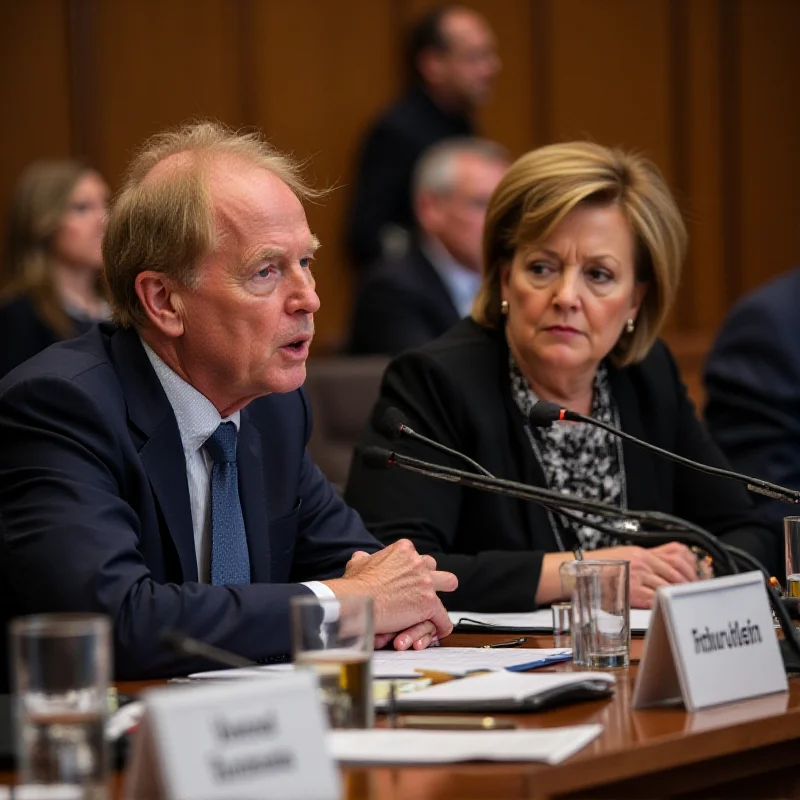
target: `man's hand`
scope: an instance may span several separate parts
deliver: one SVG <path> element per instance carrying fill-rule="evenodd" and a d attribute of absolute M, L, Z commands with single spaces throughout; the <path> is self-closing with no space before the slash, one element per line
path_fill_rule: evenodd
<path fill-rule="evenodd" d="M 393 638 L 396 649 L 421 649 L 450 633 L 453 627 L 436 591 L 453 591 L 457 586 L 457 579 L 453 574 L 437 570 L 435 560 L 430 556 L 421 556 L 409 540 L 400 540 L 371 555 L 361 552 L 355 553 L 348 563 L 343 577 L 323 582 L 339 597 L 354 595 L 369 595 L 373 600 L 376 639 L 375 646 L 380 648 Z"/>

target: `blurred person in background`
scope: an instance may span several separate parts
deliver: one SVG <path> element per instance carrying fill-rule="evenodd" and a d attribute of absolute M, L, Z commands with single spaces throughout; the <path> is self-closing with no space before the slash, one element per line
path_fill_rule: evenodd
<path fill-rule="evenodd" d="M 394 443 L 382 422 L 389 407 L 398 408 L 416 431 L 474 459 L 496 476 L 623 508 L 660 511 L 683 517 L 758 558 L 769 570 L 775 570 L 775 536 L 760 520 L 745 487 L 735 482 L 691 471 L 586 423 L 558 423 L 548 427 L 531 427 L 528 414 L 540 399 L 600 420 L 669 451 L 720 468 L 728 464 L 696 416 L 669 349 L 657 338 L 676 297 L 688 237 L 681 215 L 657 167 L 637 155 L 584 142 L 550 145 L 527 153 L 510 167 L 490 200 L 485 224 L 483 281 L 471 314 L 438 340 L 395 358 L 385 374 L 380 397 L 361 442 L 463 469 L 462 463 L 409 439 Z M 508 498 L 398 470 L 373 470 L 354 460 L 345 497 L 384 544 L 408 536 L 420 552 L 434 556 L 440 568 L 457 574 L 459 586 L 445 601 L 451 609 L 491 612 L 525 611 L 564 598 L 558 568 L 588 550 L 593 558 L 629 560 L 632 606 L 650 607 L 658 587 L 693 580 L 704 574 L 703 560 L 677 541 L 646 549 L 628 544 L 623 529 L 600 531 L 596 517 L 566 517 L 528 501 Z"/>
<path fill-rule="evenodd" d="M 722 326 L 707 361 L 704 373 L 706 396 L 705 419 L 711 434 L 736 469 L 747 474 L 796 489 L 800 487 L 800 324 L 797 319 L 800 299 L 800 269 L 794 269 L 751 292 L 737 303 Z M 782 501 L 755 494 L 754 499 L 783 543 L 783 518 L 797 513 L 796 509 Z"/>
<path fill-rule="evenodd" d="M 418 20 L 410 32 L 407 45 L 407 56 L 411 89 L 377 119 L 366 134 L 357 161 L 354 191 L 347 226 L 347 245 L 352 265 L 362 271 L 387 253 L 400 253 L 405 245 L 405 235 L 414 225 L 410 181 L 417 159 L 431 145 L 445 138 L 475 135 L 475 111 L 489 99 L 495 78 L 501 67 L 493 32 L 484 18 L 476 12 L 458 5 L 442 5 L 431 10 Z"/>
<path fill-rule="evenodd" d="M 96 171 L 76 160 L 35 161 L 23 172 L 14 190 L 8 223 L 4 285 L 0 299 L 0 376 L 5 374 L 19 364 L 54 343 L 87 332 L 92 324 L 109 316 L 109 310 L 101 288 L 102 262 L 101 244 L 105 227 L 109 190 L 104 180 Z"/>
<path fill-rule="evenodd" d="M 356 301 L 349 349 L 352 354 L 380 354 L 395 355 L 408 348 L 421 345 L 441 335 L 469 312 L 481 281 L 482 241 L 485 213 L 492 193 L 508 167 L 509 159 L 503 147 L 489 141 L 472 137 L 441 141 L 425 152 L 415 170 L 413 185 L 416 232 L 407 252 L 399 257 L 389 257 L 368 272 Z"/>

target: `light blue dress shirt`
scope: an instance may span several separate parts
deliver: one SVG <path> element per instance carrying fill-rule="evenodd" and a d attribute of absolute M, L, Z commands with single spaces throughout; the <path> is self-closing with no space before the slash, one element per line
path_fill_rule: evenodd
<path fill-rule="evenodd" d="M 210 479 L 213 462 L 204 445 L 206 441 L 222 422 L 232 422 L 240 430 L 240 412 L 238 411 L 223 419 L 213 404 L 201 393 L 178 375 L 142 340 L 145 352 L 163 388 L 175 415 L 184 451 L 199 580 L 203 583 L 210 583 L 211 523 L 210 502 Z M 302 583 L 321 599 L 336 599 L 335 595 L 329 587 L 317 580 Z"/>

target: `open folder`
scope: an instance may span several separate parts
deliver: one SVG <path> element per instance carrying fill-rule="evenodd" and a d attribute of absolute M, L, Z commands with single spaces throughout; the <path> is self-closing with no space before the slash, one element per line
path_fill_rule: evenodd
<path fill-rule="evenodd" d="M 531 673 L 520 673 L 500 671 L 450 681 L 398 696 L 395 701 L 397 711 L 476 712 L 482 713 L 536 711 L 563 704 L 606 697 L 614 691 L 615 679 L 611 674 L 600 672 Z M 383 703 L 377 708 L 385 708 L 387 704 Z"/>
<path fill-rule="evenodd" d="M 457 632 L 530 633 L 537 634 L 551 634 L 553 630 L 552 623 L 552 612 L 549 607 L 532 612 L 506 613 L 482 613 L 463 611 L 450 611 L 449 616 Z M 644 635 L 648 629 L 651 613 L 650 609 L 631 609 L 630 614 L 631 633 Z"/>

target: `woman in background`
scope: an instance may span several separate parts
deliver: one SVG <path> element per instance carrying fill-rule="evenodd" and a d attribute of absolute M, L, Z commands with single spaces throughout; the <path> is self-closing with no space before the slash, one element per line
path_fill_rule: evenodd
<path fill-rule="evenodd" d="M 387 408 L 398 407 L 416 431 L 475 459 L 494 475 L 625 508 L 666 512 L 693 521 L 726 542 L 744 548 L 773 570 L 778 550 L 774 535 L 758 519 L 745 489 L 737 483 L 687 470 L 588 424 L 560 423 L 548 428 L 532 428 L 527 417 L 539 398 L 594 417 L 670 451 L 720 468 L 728 465 L 695 415 L 670 352 L 657 338 L 676 297 L 687 239 L 681 216 L 657 168 L 639 156 L 583 142 L 550 145 L 528 153 L 511 166 L 490 200 L 484 234 L 484 275 L 472 314 L 439 339 L 395 358 L 386 371 L 380 397 L 362 441 L 463 469 L 463 464 L 408 439 L 392 443 L 380 425 Z M 629 560 L 632 606 L 650 607 L 657 587 L 696 579 L 703 570 L 692 550 L 675 541 L 648 549 L 627 545 L 625 536 L 596 530 L 593 517 L 572 520 L 534 504 L 396 470 L 373 471 L 354 461 L 345 497 L 384 544 L 405 537 L 460 579 L 458 589 L 443 599 L 451 609 L 493 612 L 528 610 L 563 598 L 558 567 L 586 549 L 593 557 Z"/>
<path fill-rule="evenodd" d="M 101 290 L 102 255 L 101 250 L 109 192 L 107 185 L 98 173 L 79 162 L 63 160 L 34 162 L 22 173 L 13 193 L 8 223 L 4 286 L 0 301 L 0 376 L 40 351 L 59 340 L 82 334 L 96 321 L 108 318 L 109 311 Z"/>

